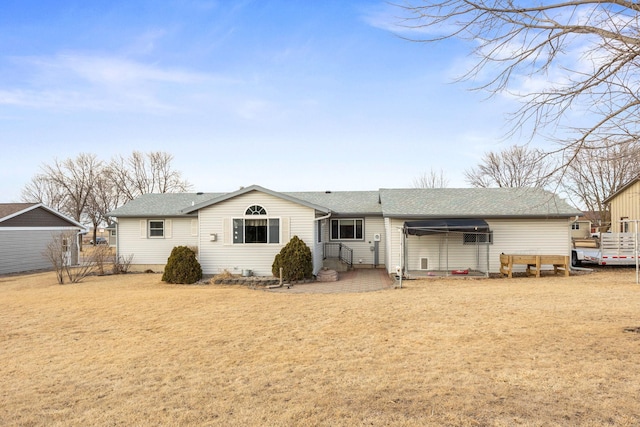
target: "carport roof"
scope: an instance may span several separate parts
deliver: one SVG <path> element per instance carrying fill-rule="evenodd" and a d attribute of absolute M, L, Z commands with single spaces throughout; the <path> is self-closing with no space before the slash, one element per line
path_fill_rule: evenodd
<path fill-rule="evenodd" d="M 415 218 L 470 218 L 525 217 L 569 217 L 583 214 L 579 211 L 554 194 L 546 190 L 530 188 L 439 188 L 437 189 L 380 189 L 380 197 L 384 217 Z"/>

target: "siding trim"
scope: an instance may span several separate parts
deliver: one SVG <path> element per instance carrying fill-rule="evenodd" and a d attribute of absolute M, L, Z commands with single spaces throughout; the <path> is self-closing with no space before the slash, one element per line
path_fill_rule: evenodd
<path fill-rule="evenodd" d="M 75 226 L 61 227 L 47 226 L 45 227 L 0 227 L 0 231 L 65 231 L 76 230 L 80 231 L 82 228 Z"/>

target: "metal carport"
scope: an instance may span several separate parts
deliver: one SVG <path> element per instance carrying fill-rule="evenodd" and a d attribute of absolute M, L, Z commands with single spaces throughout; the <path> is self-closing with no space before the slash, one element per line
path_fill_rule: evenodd
<path fill-rule="evenodd" d="M 488 278 L 489 272 L 489 248 L 492 240 L 491 231 L 488 224 L 485 220 L 476 218 L 439 218 L 437 219 L 427 219 L 408 221 L 404 222 L 403 233 L 403 240 L 402 244 L 405 249 L 403 255 L 403 262 L 404 266 L 408 265 L 409 256 L 406 241 L 409 236 L 422 236 L 438 234 L 444 239 L 445 261 L 444 270 L 448 276 L 451 272 L 449 266 L 449 238 L 450 234 L 455 233 L 463 234 L 464 245 L 475 245 L 476 270 L 483 272 Z M 482 266 L 484 260 L 486 264 Z"/>

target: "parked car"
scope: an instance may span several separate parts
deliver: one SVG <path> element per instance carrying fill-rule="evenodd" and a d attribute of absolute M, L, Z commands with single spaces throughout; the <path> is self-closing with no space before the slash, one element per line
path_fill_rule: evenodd
<path fill-rule="evenodd" d="M 97 237 L 96 242 L 97 245 L 101 245 L 102 244 L 107 245 L 108 243 L 107 239 L 103 237 Z M 92 239 L 90 242 L 91 245 L 94 245 L 94 241 Z"/>

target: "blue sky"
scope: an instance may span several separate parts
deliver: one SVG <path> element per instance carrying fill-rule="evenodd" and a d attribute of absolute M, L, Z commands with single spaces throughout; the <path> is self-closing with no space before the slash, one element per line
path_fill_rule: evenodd
<path fill-rule="evenodd" d="M 465 187 L 464 170 L 476 165 L 484 152 L 524 141 L 502 141 L 506 129 L 505 113 L 515 108 L 507 98 L 486 98 L 486 94 L 469 91 L 470 84 L 452 84 L 468 63 L 469 46 L 453 41 L 433 46 L 404 40 L 390 30 L 398 10 L 382 1 L 131 1 L 4 1 L 0 22 L 0 144 L 0 202 L 19 201 L 21 190 L 44 164 L 72 157 L 82 152 L 93 153 L 103 160 L 137 151 L 167 151 L 174 156 L 173 165 L 193 186 L 194 191 L 232 191 L 254 183 L 278 191 L 366 190 L 409 187 L 421 173 L 442 169 L 451 187 Z"/>

